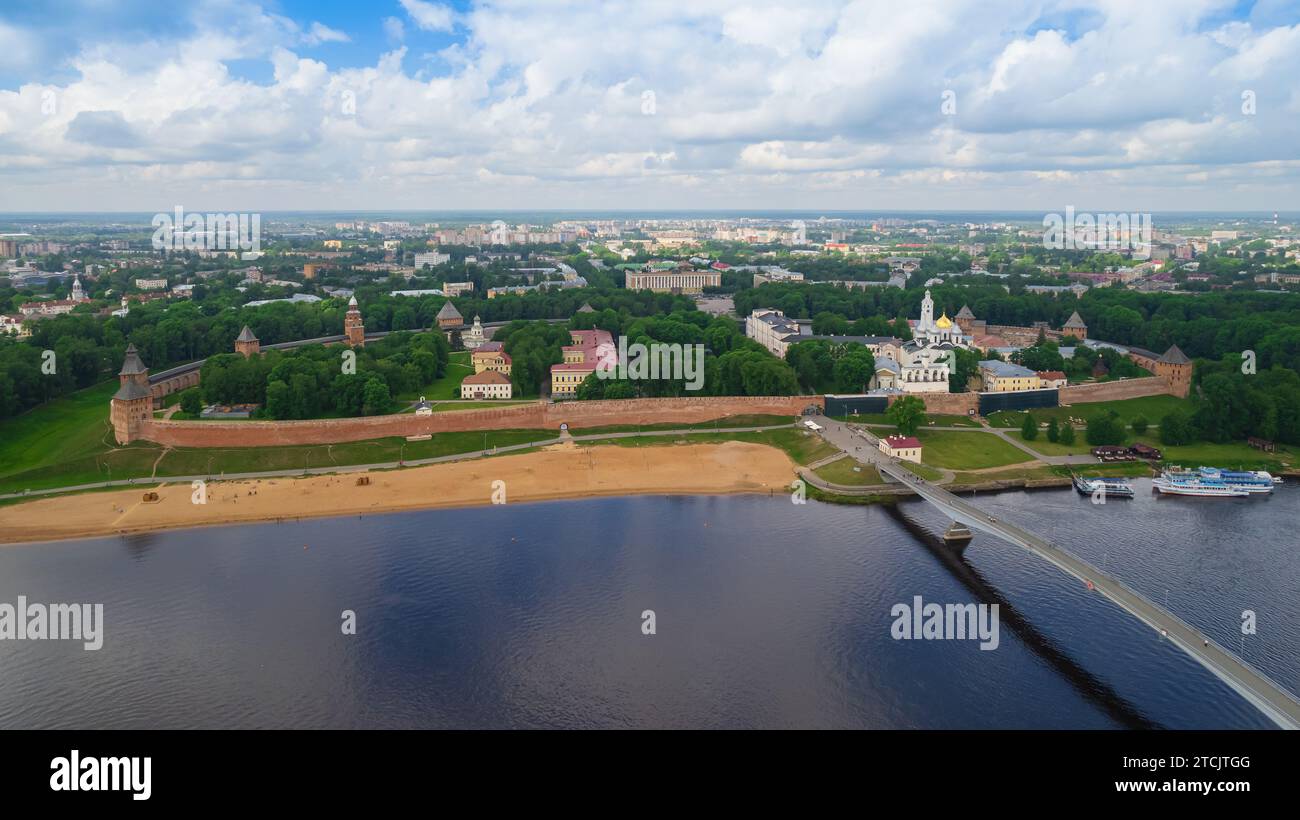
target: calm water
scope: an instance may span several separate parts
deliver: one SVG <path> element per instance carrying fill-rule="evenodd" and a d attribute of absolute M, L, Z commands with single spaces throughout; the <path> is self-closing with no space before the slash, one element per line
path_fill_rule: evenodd
<path fill-rule="evenodd" d="M 1009 545 L 980 534 L 959 561 L 932 544 L 947 523 L 935 509 L 914 501 L 894 511 L 754 497 L 648 497 L 548 503 L 246 526 L 0 548 L 0 601 L 103 602 L 106 622 L 104 649 L 91 653 L 70 642 L 0 641 L 0 727 L 1137 727 L 1264 727 L 1270 724 L 1206 671 L 1082 585 Z M 1300 564 L 1295 533 L 1300 487 L 1283 487 L 1273 497 L 1236 500 L 1151 498 L 1144 483 L 1138 499 L 1097 506 L 1069 490 L 980 496 L 990 512 L 1036 529 L 1108 569 L 1231 647 L 1241 649 L 1240 611 L 1257 611 L 1260 631 L 1244 643 L 1245 657 L 1294 690 L 1300 690 Z M 973 641 L 893 641 L 889 609 L 917 595 L 936 603 L 1003 602 L 1000 648 L 981 652 Z M 340 612 L 355 610 L 359 634 L 342 635 Z M 641 612 L 656 612 L 657 635 L 641 634 Z"/>

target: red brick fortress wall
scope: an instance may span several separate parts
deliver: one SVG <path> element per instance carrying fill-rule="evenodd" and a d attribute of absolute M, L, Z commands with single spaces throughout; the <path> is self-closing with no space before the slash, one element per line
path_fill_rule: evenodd
<path fill-rule="evenodd" d="M 421 417 L 408 413 L 378 417 L 292 421 L 145 421 L 137 438 L 175 447 L 252 447 L 336 443 L 387 437 L 498 429 L 558 429 L 562 422 L 573 428 L 620 425 L 683 424 L 703 422 L 735 415 L 774 415 L 797 416 L 807 406 L 825 407 L 822 396 L 796 396 L 788 397 L 710 397 L 550 403 L 540 402 L 503 408 L 444 412 Z"/>
<path fill-rule="evenodd" d="M 1118 400 L 1165 394 L 1179 395 L 1164 378 L 1149 377 L 1067 386 L 1059 390 L 1059 401 L 1061 405 L 1070 405 L 1080 403 Z"/>

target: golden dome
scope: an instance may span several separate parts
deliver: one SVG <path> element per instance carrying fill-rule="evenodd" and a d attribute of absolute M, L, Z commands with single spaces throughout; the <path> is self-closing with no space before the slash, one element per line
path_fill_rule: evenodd
<path fill-rule="evenodd" d="M 948 318 L 945 311 L 936 322 L 937 327 L 946 329 L 952 327 L 952 322 Z"/>

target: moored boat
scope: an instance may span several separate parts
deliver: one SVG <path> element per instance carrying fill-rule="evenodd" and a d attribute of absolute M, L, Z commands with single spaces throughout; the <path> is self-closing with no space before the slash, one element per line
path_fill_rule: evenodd
<path fill-rule="evenodd" d="M 1126 478 L 1095 477 L 1091 478 L 1079 475 L 1073 475 L 1073 484 L 1079 493 L 1092 496 L 1100 491 L 1105 497 L 1128 498 L 1133 498 L 1135 494 L 1134 489 Z"/>
<path fill-rule="evenodd" d="M 1152 480 L 1153 489 L 1162 494 L 1207 497 L 1245 497 L 1250 494 L 1247 490 L 1229 485 L 1221 481 L 1201 478 L 1189 479 L 1176 479 L 1163 476 Z"/>
<path fill-rule="evenodd" d="M 1233 471 L 1204 466 L 1199 468 L 1198 473 L 1199 478 L 1220 481 L 1232 487 L 1242 489 L 1249 493 L 1271 493 L 1274 488 L 1274 481 L 1272 475 L 1263 471 Z"/>

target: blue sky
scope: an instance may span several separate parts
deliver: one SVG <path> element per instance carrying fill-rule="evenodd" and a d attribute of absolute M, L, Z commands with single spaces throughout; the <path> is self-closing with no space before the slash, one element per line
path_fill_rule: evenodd
<path fill-rule="evenodd" d="M 1300 0 L 911 0 L 905 4 L 855 0 L 538 0 L 342 2 L 7 0 L 0 9 L 0 210 L 168 210 L 175 204 L 260 210 L 311 208 L 873 208 L 1057 210 L 1082 201 L 1122 210 L 1300 209 Z"/>

